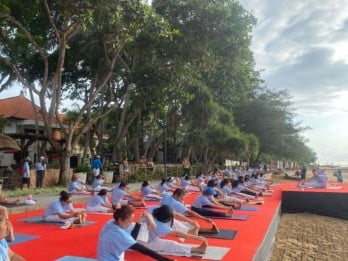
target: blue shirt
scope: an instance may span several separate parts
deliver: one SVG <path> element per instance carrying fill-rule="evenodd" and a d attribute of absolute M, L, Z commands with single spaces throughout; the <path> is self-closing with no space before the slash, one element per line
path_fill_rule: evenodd
<path fill-rule="evenodd" d="M 23 165 L 24 173 L 23 172 L 23 177 L 30 178 L 30 166 L 28 162 L 26 160 Z"/>
<path fill-rule="evenodd" d="M 183 214 L 188 210 L 186 206 L 179 201 L 172 197 L 170 194 L 166 193 L 163 196 L 162 201 L 161 199 L 160 205 L 168 205 L 176 212 Z"/>
<path fill-rule="evenodd" d="M 152 193 L 154 191 L 151 187 L 147 186 L 145 187 L 141 187 L 141 193 L 143 197 L 145 197 Z"/>
<path fill-rule="evenodd" d="M 94 196 L 88 200 L 87 205 L 89 207 L 95 207 L 103 204 L 108 203 L 108 199 L 105 197 L 98 195 L 96 195 Z"/>
<path fill-rule="evenodd" d="M 92 188 L 95 189 L 102 185 L 104 182 L 104 180 L 102 179 L 97 179 L 95 178 L 92 184 Z"/>
<path fill-rule="evenodd" d="M 160 237 L 166 236 L 167 235 L 173 230 L 170 226 L 169 224 L 158 221 L 155 217 L 153 217 L 156 228 L 152 230 L 149 230 L 149 238 L 148 242 L 151 242 L 155 240 Z M 148 209 L 148 213 L 152 213 L 154 209 L 158 208 L 156 205 L 155 207 L 151 207 Z"/>
<path fill-rule="evenodd" d="M 136 243 L 136 242 L 130 234 L 130 229 L 124 229 L 117 225 L 113 220 L 109 220 L 104 226 L 99 236 L 98 244 L 97 249 L 97 261 L 107 261 L 114 260 L 116 261 L 124 259 L 124 251 L 126 250 Z"/>
<path fill-rule="evenodd" d="M 212 202 L 211 201 L 208 196 L 202 194 L 196 198 L 193 203 L 192 206 L 197 208 L 201 208 L 206 205 L 208 205 Z"/>
<path fill-rule="evenodd" d="M 58 199 L 49 204 L 45 211 L 43 216 L 46 217 L 48 216 L 61 214 L 69 211 L 73 211 L 73 207 L 71 203 L 65 206 L 63 206 L 61 201 Z"/>
<path fill-rule="evenodd" d="M 120 203 L 120 200 L 124 198 L 123 197 L 127 195 L 127 192 L 119 188 L 115 188 L 117 189 L 114 189 L 111 195 L 112 200 L 112 204 L 115 205 L 118 203 Z"/>
<path fill-rule="evenodd" d="M 0 261 L 7 261 L 11 259 L 9 259 L 8 248 L 8 244 L 6 240 L 7 239 L 1 239 L 0 242 Z"/>
<path fill-rule="evenodd" d="M 102 163 L 100 159 L 98 158 L 96 158 L 92 160 L 92 169 L 102 169 Z"/>

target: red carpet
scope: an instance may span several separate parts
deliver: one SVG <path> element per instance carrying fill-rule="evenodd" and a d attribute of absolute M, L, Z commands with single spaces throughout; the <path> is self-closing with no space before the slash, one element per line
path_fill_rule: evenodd
<path fill-rule="evenodd" d="M 77 256 L 91 258 L 96 258 L 96 250 L 99 232 L 106 221 L 113 217 L 109 215 L 93 214 L 89 214 L 88 221 L 93 221 L 96 223 L 83 227 L 61 231 L 60 227 L 51 225 L 26 223 L 20 220 L 25 218 L 42 215 L 43 210 L 19 214 L 14 214 L 10 216 L 15 228 L 15 233 L 25 234 L 39 236 L 38 238 L 18 244 L 12 245 L 11 248 L 28 260 L 54 260 L 66 256 Z M 230 251 L 225 256 L 223 260 L 229 260 L 247 261 L 252 260 L 255 254 L 262 242 L 271 222 L 275 215 L 277 210 L 280 205 L 280 197 L 281 193 L 280 186 L 275 188 L 272 197 L 265 198 L 265 204 L 258 207 L 258 211 L 244 211 L 238 210 L 235 214 L 245 214 L 249 216 L 248 221 L 239 221 L 215 219 L 216 224 L 220 228 L 237 230 L 237 236 L 232 240 L 208 238 L 208 244 L 214 246 L 229 247 Z M 126 252 L 126 259 L 129 261 L 140 258 L 144 261 L 153 260 L 135 252 Z M 185 203 L 190 204 L 196 195 L 190 194 L 185 199 Z M 189 258 L 176 257 L 177 260 L 193 260 Z M 198 244 L 195 241 L 186 240 L 185 243 L 191 243 Z M 136 211 L 137 215 L 145 209 L 137 209 Z M 199 221 L 202 226 L 207 226 L 207 223 Z M 74 207 L 80 207 L 83 205 L 77 205 Z"/>

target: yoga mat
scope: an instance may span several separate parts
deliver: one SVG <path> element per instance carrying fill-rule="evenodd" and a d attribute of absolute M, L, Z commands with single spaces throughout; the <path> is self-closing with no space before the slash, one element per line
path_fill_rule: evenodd
<path fill-rule="evenodd" d="M 15 233 L 15 241 L 9 242 L 8 243 L 9 246 L 21 243 L 32 240 L 38 238 L 39 238 L 39 236 L 33 235 L 23 234 L 19 234 Z"/>
<path fill-rule="evenodd" d="M 254 206 L 241 206 L 240 208 L 236 208 L 236 210 L 249 211 L 255 211 L 259 210 L 259 208 Z"/>
<path fill-rule="evenodd" d="M 199 235 L 208 238 L 215 238 L 226 239 L 233 240 L 237 233 L 237 230 L 221 229 L 220 228 L 220 232 L 216 234 L 203 233 L 199 233 Z"/>
<path fill-rule="evenodd" d="M 210 216 L 210 218 L 217 219 L 235 220 L 246 221 L 249 217 L 248 215 L 238 214 L 234 214 L 231 216 L 220 216 L 218 217 Z"/>
<path fill-rule="evenodd" d="M 223 247 L 209 246 L 208 246 L 205 254 L 196 254 L 192 255 L 188 254 L 188 255 L 180 253 L 176 253 L 160 252 L 159 253 L 163 255 L 180 256 L 190 257 L 193 258 L 197 259 L 197 258 L 201 259 L 214 260 L 222 260 L 225 255 L 229 252 L 230 248 Z M 192 245 L 193 247 L 198 245 Z"/>
<path fill-rule="evenodd" d="M 47 222 L 40 216 L 35 216 L 37 217 L 32 217 L 24 219 L 21 220 L 21 221 L 29 223 L 42 224 L 49 225 L 62 226 L 65 224 L 62 222 Z M 86 221 L 85 223 L 81 224 L 75 224 L 76 227 L 80 227 L 90 225 L 96 223 L 91 221 Z"/>
<path fill-rule="evenodd" d="M 54 260 L 57 261 L 96 261 L 96 259 L 88 258 L 73 256 L 64 256 L 64 257 Z"/>
<path fill-rule="evenodd" d="M 15 205 L 9 204 L 0 204 L 3 206 L 7 208 L 12 208 L 26 206 L 31 206 L 25 203 L 19 203 L 17 204 L 13 204 Z"/>

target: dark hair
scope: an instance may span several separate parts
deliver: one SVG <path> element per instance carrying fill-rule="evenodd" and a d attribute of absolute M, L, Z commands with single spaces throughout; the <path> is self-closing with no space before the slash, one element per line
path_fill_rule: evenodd
<path fill-rule="evenodd" d="M 208 181 L 207 186 L 209 187 L 213 187 L 217 186 L 217 184 L 215 180 L 213 179 L 212 179 Z"/>
<path fill-rule="evenodd" d="M 227 184 L 229 183 L 229 180 L 227 179 L 223 179 L 220 184 L 221 189 L 222 188 Z"/>
<path fill-rule="evenodd" d="M 118 187 L 120 188 L 125 187 L 129 184 L 128 183 L 124 181 L 121 181 Z"/>
<path fill-rule="evenodd" d="M 191 178 L 187 175 L 185 175 L 184 178 L 184 180 L 189 180 Z"/>
<path fill-rule="evenodd" d="M 163 223 L 168 223 L 168 222 L 172 223 L 170 225 L 172 226 L 174 218 L 174 216 L 173 211 L 171 207 L 167 205 L 163 205 L 159 207 L 154 209 L 152 214 L 155 219 Z"/>
<path fill-rule="evenodd" d="M 60 196 L 59 200 L 64 202 L 68 201 L 71 196 L 68 192 L 64 191 L 61 191 L 59 195 L 60 195 Z"/>
<path fill-rule="evenodd" d="M 119 220 L 117 219 L 125 220 L 131 216 L 134 212 L 134 207 L 133 207 L 129 205 L 122 205 L 121 208 L 115 210 L 113 217 L 116 222 Z"/>
<path fill-rule="evenodd" d="M 102 196 L 107 195 L 107 189 L 101 189 L 98 193 L 99 196 Z"/>
<path fill-rule="evenodd" d="M 179 188 L 178 188 L 173 192 L 173 196 L 180 196 L 185 194 L 185 191 L 183 189 Z"/>
<path fill-rule="evenodd" d="M 149 185 L 149 182 L 146 180 L 144 180 L 142 184 L 142 187 L 145 187 Z"/>
<path fill-rule="evenodd" d="M 238 181 L 240 180 L 233 180 L 232 183 L 232 188 L 234 188 L 238 186 L 240 182 Z"/>
<path fill-rule="evenodd" d="M 164 183 L 166 183 L 166 178 L 162 178 L 160 185 L 163 186 Z"/>

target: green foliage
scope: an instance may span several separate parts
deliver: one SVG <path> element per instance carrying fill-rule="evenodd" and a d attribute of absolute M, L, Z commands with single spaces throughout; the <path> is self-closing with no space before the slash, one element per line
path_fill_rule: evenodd
<path fill-rule="evenodd" d="M 83 164 L 83 163 L 79 165 L 78 166 L 75 170 L 76 173 L 85 173 L 90 171 L 90 166 L 87 164 Z"/>

